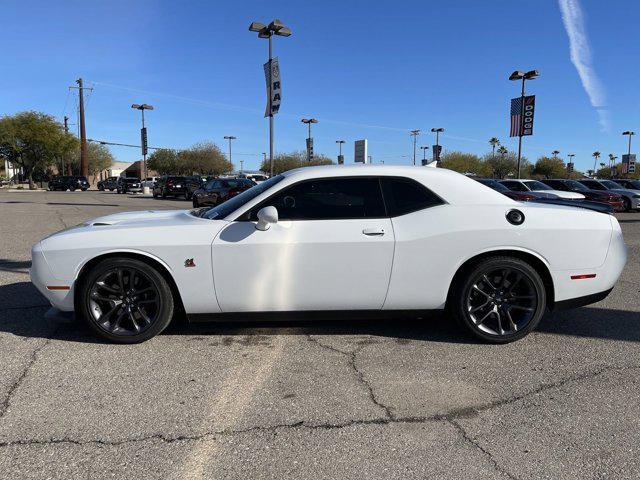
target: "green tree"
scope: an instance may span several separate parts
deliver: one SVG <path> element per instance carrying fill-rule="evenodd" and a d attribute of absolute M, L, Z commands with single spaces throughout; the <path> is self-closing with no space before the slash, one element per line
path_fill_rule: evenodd
<path fill-rule="evenodd" d="M 107 146 L 95 143 L 87 143 L 88 170 L 89 176 L 96 176 L 98 173 L 111 167 L 115 159 L 111 153 Z M 79 146 L 76 150 L 72 165 L 73 170 L 78 173 L 80 172 L 80 149 Z"/>
<path fill-rule="evenodd" d="M 537 160 L 532 172 L 534 175 L 538 175 L 547 179 L 550 178 L 564 178 L 567 173 L 565 163 L 561 159 L 543 156 Z"/>
<path fill-rule="evenodd" d="M 274 158 L 274 174 L 278 174 L 293 169 L 302 167 L 322 165 L 329 165 L 334 163 L 331 159 L 323 155 L 316 154 L 311 162 L 307 162 L 306 151 L 293 151 L 295 152 L 278 154 Z M 264 172 L 270 172 L 270 163 L 269 159 L 264 159 L 259 169 Z"/>
<path fill-rule="evenodd" d="M 496 137 L 492 137 L 491 139 L 490 137 L 489 144 L 491 145 L 492 149 L 492 157 L 495 157 L 495 153 L 496 147 L 500 145 L 500 142 L 498 138 Z"/>
<path fill-rule="evenodd" d="M 488 170 L 490 176 L 500 179 L 504 179 L 506 176 L 514 174 L 517 170 L 517 162 L 512 152 L 509 152 L 504 146 L 500 146 L 497 150 L 498 155 L 486 154 L 483 158 L 483 162 L 489 167 Z"/>
<path fill-rule="evenodd" d="M 179 162 L 178 153 L 176 150 L 168 149 L 157 149 L 159 150 L 154 150 L 148 158 L 147 163 L 148 168 L 157 172 L 161 175 L 180 173 L 183 173 Z"/>
<path fill-rule="evenodd" d="M 480 176 L 490 176 L 492 172 L 491 167 L 480 159 L 477 155 L 473 154 L 456 151 L 448 152 L 441 156 L 440 167 L 452 170 L 461 173 L 471 173 Z"/>
<path fill-rule="evenodd" d="M 0 157 L 5 158 L 11 162 L 22 167 L 29 180 L 30 189 L 35 188 L 33 181 L 33 175 L 35 171 L 43 172 L 50 166 L 60 162 L 61 157 L 71 157 L 79 142 L 74 136 L 65 133 L 63 127 L 51 116 L 40 112 L 28 111 L 0 118 Z"/>
<path fill-rule="evenodd" d="M 219 175 L 233 171 L 234 166 L 226 157 L 218 146 L 210 142 L 204 142 L 195 145 L 186 150 L 183 150 L 178 153 L 178 157 L 181 173 L 190 174 L 196 173 L 210 175 Z"/>

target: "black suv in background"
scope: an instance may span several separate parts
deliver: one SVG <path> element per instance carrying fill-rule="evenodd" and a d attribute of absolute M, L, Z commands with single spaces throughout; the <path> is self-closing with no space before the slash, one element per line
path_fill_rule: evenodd
<path fill-rule="evenodd" d="M 178 197 L 176 196 L 185 196 L 186 189 L 187 177 L 183 176 L 161 176 L 156 182 L 153 188 L 153 197 L 156 198 L 160 197 L 165 198 L 168 196 Z"/>
<path fill-rule="evenodd" d="M 60 177 L 55 177 L 49 181 L 48 185 L 48 189 L 51 191 L 59 190 L 66 191 L 66 190 L 75 191 L 77 188 L 85 192 L 90 186 L 85 176 L 58 176 Z"/>
<path fill-rule="evenodd" d="M 105 179 L 98 182 L 97 185 L 98 190 L 102 191 L 107 190 L 112 191 L 116 189 L 117 189 L 117 183 L 118 177 L 113 176 L 115 177 L 109 177 Z"/>
<path fill-rule="evenodd" d="M 256 183 L 250 179 L 232 178 L 222 178 L 218 179 L 212 179 L 208 181 L 200 188 L 193 193 L 193 207 L 196 208 L 203 206 L 217 205 L 231 198 L 256 185 Z"/>
<path fill-rule="evenodd" d="M 142 190 L 141 182 L 139 178 L 131 177 L 119 177 L 117 180 L 117 184 L 116 188 L 118 194 L 125 194 L 131 192 L 141 192 Z"/>

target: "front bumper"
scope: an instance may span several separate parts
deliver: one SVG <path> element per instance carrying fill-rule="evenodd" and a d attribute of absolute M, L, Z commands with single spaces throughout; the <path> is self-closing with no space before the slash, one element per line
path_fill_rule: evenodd
<path fill-rule="evenodd" d="M 47 262 L 41 247 L 41 242 L 39 242 L 32 247 L 32 264 L 29 272 L 31 281 L 37 289 L 49 302 L 53 306 L 63 311 L 74 311 L 74 284 L 56 277 Z M 70 287 L 67 289 L 62 289 L 59 287 Z"/>

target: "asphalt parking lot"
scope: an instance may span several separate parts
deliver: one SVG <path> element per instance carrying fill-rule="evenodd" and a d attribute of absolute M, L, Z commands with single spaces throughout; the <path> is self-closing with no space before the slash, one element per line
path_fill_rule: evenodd
<path fill-rule="evenodd" d="M 181 200 L 162 200 L 104 192 L 0 192 L 0 478 L 280 478 L 591 479 L 640 478 L 640 213 L 618 214 L 629 249 L 629 262 L 616 288 L 606 300 L 592 306 L 548 315 L 536 332 L 513 344 L 496 347 L 477 343 L 463 336 L 443 315 L 423 320 L 404 318 L 390 320 L 174 325 L 165 333 L 141 345 L 121 346 L 102 343 L 81 325 L 44 317 L 49 305 L 29 282 L 30 246 L 45 235 L 96 216 L 124 210 L 186 208 L 191 204 Z"/>

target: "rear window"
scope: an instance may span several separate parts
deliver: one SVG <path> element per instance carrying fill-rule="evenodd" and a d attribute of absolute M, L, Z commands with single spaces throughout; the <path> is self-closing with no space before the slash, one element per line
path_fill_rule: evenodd
<path fill-rule="evenodd" d="M 420 210 L 442 204 L 444 203 L 442 199 L 422 185 L 414 180 L 406 178 L 388 178 L 382 177 L 381 182 L 388 215 L 392 217 L 402 215 Z"/>

